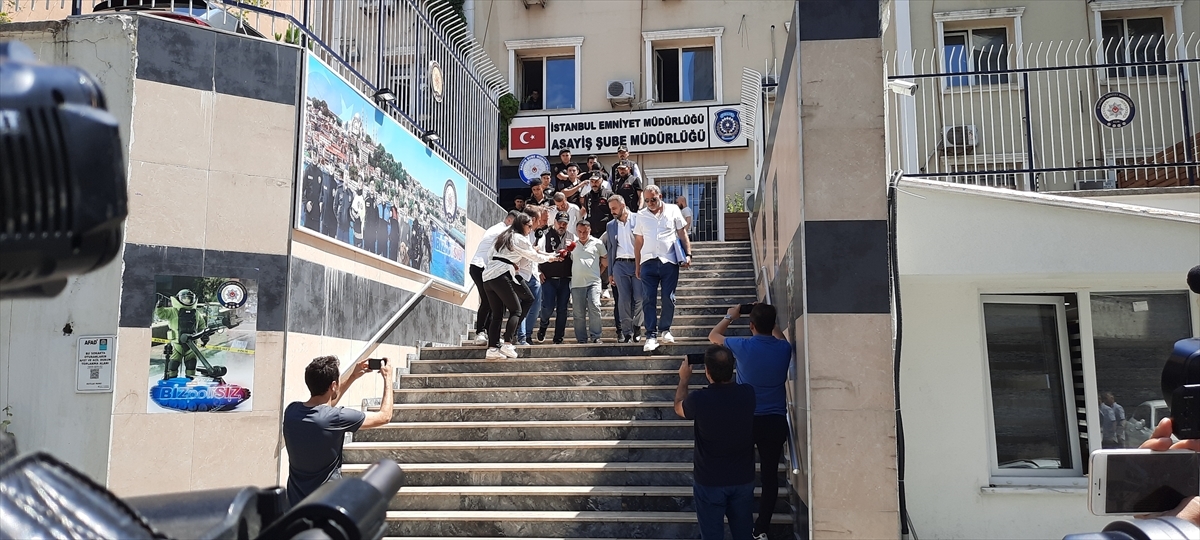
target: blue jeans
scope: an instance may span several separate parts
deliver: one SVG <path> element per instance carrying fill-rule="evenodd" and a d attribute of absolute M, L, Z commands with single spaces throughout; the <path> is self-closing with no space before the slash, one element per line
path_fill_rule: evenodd
<path fill-rule="evenodd" d="M 634 277 L 634 262 L 626 260 L 616 260 L 610 270 L 616 282 L 617 298 L 617 316 L 619 333 L 626 335 L 632 335 L 643 322 L 643 298 L 641 282 Z"/>
<path fill-rule="evenodd" d="M 600 312 L 600 297 L 601 283 L 597 281 L 585 287 L 571 287 L 575 337 L 579 343 L 585 343 L 600 337 L 602 332 L 602 324 Z"/>
<path fill-rule="evenodd" d="M 643 312 L 647 338 L 656 337 L 661 332 L 669 331 L 673 319 L 676 302 L 675 292 L 678 280 L 679 266 L 672 263 L 665 263 L 656 258 L 642 263 L 640 271 L 643 297 L 644 301 Z M 656 311 L 660 284 L 662 289 L 662 313 L 660 319 Z"/>
<path fill-rule="evenodd" d="M 724 540 L 724 518 L 727 518 L 733 540 L 752 540 L 752 515 L 754 507 L 754 482 L 742 485 L 713 487 L 693 484 L 694 501 L 702 540 Z"/>
<path fill-rule="evenodd" d="M 565 337 L 566 322 L 568 315 L 568 306 L 571 298 L 570 281 L 569 277 L 563 278 L 548 278 L 541 288 L 542 304 L 540 311 L 539 337 L 544 335 L 549 325 L 551 315 L 556 316 L 555 331 L 553 335 L 554 342 L 561 342 Z"/>
<path fill-rule="evenodd" d="M 528 287 L 533 298 L 533 302 L 526 317 L 522 320 L 518 334 L 518 341 L 532 341 L 533 333 L 540 309 L 541 303 L 541 295 L 542 285 L 536 274 L 527 283 Z"/>

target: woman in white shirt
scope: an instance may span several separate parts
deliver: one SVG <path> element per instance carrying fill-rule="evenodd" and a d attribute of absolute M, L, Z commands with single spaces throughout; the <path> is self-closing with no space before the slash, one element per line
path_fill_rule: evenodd
<path fill-rule="evenodd" d="M 556 256 L 535 250 L 528 237 L 533 227 L 531 218 L 523 213 L 515 217 L 510 228 L 500 234 L 490 250 L 483 274 L 483 294 L 487 294 L 488 303 L 493 311 L 488 331 L 489 342 L 486 358 L 491 359 L 516 358 L 518 354 L 512 343 L 519 325 L 531 306 L 533 299 L 528 288 L 517 272 L 524 259 L 535 264 L 562 260 Z M 506 308 L 509 314 L 505 325 L 504 346 L 500 348 L 500 327 Z"/>

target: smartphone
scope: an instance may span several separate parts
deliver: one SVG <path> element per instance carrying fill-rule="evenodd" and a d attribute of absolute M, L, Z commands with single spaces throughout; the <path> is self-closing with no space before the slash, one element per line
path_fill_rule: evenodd
<path fill-rule="evenodd" d="M 1178 506 L 1184 499 L 1200 495 L 1200 453 L 1186 450 L 1158 451 L 1136 449 L 1102 450 L 1092 453 L 1089 477 L 1089 509 L 1096 516 L 1131 515 L 1169 511 Z"/>
<path fill-rule="evenodd" d="M 369 370 L 377 371 L 381 371 L 382 367 L 386 363 L 386 359 L 382 358 L 368 358 L 368 364 Z"/>
<path fill-rule="evenodd" d="M 692 365 L 704 365 L 704 353 L 692 353 L 686 355 L 688 363 Z"/>
<path fill-rule="evenodd" d="M 741 304 L 739 307 L 739 311 L 740 315 L 748 315 L 752 310 L 755 304 L 752 303 L 748 304 Z"/>

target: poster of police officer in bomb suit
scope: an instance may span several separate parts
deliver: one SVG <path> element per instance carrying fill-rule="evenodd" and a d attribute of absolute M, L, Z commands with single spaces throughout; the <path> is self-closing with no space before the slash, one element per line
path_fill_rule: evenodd
<path fill-rule="evenodd" d="M 176 276 L 159 275 L 155 279 L 155 301 L 151 326 L 151 348 L 147 413 L 180 412 L 247 412 L 252 410 L 252 392 L 256 338 L 257 308 L 257 286 L 255 281 L 233 278 Z"/>

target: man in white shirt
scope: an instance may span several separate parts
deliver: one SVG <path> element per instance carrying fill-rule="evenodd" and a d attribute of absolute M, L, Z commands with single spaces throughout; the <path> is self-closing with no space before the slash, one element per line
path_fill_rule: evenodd
<path fill-rule="evenodd" d="M 572 203 L 568 202 L 566 195 L 560 192 L 554 195 L 554 206 L 557 212 L 562 213 L 567 213 L 569 217 L 568 230 L 573 233 L 576 231 L 576 225 L 580 220 L 581 214 L 580 207 Z"/>
<path fill-rule="evenodd" d="M 487 263 L 489 251 L 499 235 L 506 229 L 510 227 L 515 217 L 519 212 L 514 210 L 509 212 L 502 222 L 496 224 L 486 230 L 470 262 L 469 273 L 480 299 L 480 305 L 477 312 L 474 341 L 478 344 L 486 345 L 488 341 L 486 330 L 490 321 L 491 309 L 484 291 L 482 275 Z"/>
<path fill-rule="evenodd" d="M 691 263 L 691 247 L 687 232 L 687 224 L 677 206 L 663 201 L 662 191 L 657 185 L 646 186 L 643 195 L 646 207 L 638 212 L 634 232 L 636 275 L 641 281 L 644 302 L 643 309 L 647 339 L 643 348 L 647 353 L 659 348 L 659 342 L 670 344 L 676 341 L 669 331 L 673 319 L 676 300 L 675 293 L 680 268 L 688 268 Z M 662 289 L 662 313 L 659 319 L 657 312 L 657 298 L 660 285 Z"/>
<path fill-rule="evenodd" d="M 694 216 L 692 208 L 688 205 L 687 198 L 681 194 L 680 196 L 676 198 L 675 204 L 679 207 L 687 225 L 687 229 L 689 237 L 695 235 L 694 222 Z"/>
<path fill-rule="evenodd" d="M 613 219 L 607 223 L 604 240 L 611 262 L 609 272 L 610 283 L 615 291 L 616 317 L 619 343 L 627 343 L 639 337 L 639 329 L 643 321 L 642 307 L 643 301 L 640 281 L 636 278 L 634 232 L 636 224 L 636 216 L 630 212 L 622 195 L 613 195 L 607 200 Z"/>

